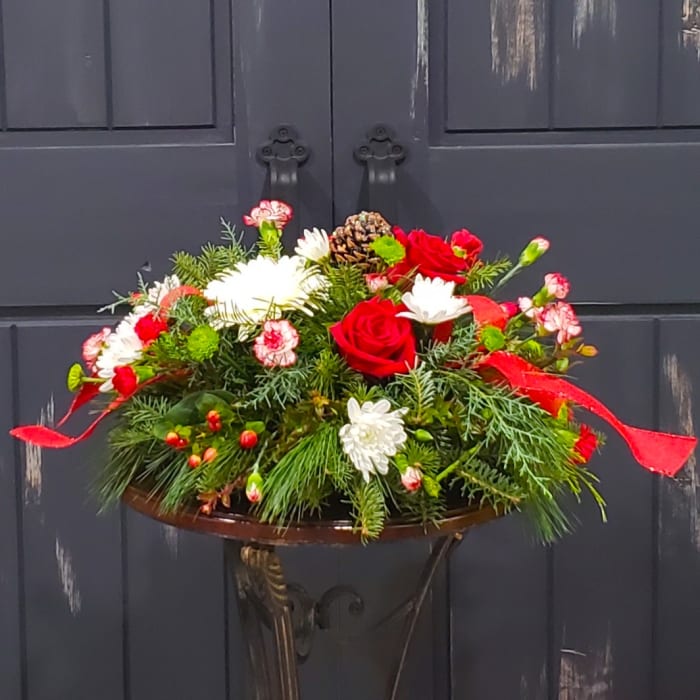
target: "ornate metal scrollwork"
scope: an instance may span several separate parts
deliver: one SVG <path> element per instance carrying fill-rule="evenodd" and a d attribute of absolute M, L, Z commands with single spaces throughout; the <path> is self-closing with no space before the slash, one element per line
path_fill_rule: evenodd
<path fill-rule="evenodd" d="M 331 610 L 342 601 L 347 601 L 347 612 L 353 618 L 359 618 L 365 610 L 364 600 L 354 588 L 344 585 L 333 586 L 316 601 L 300 584 L 286 584 L 280 559 L 273 548 L 251 544 L 243 545 L 228 542 L 235 575 L 241 621 L 247 645 L 248 670 L 254 700 L 299 700 L 297 664 L 307 660 L 311 652 L 316 632 L 333 628 Z M 364 631 L 372 631 L 394 620 L 403 619 L 403 638 L 389 684 L 387 700 L 396 700 L 409 648 L 420 613 L 440 564 L 444 562 L 463 537 L 460 533 L 438 539 L 422 571 L 414 595 Z M 343 635 L 344 641 L 361 638 L 357 635 Z"/>

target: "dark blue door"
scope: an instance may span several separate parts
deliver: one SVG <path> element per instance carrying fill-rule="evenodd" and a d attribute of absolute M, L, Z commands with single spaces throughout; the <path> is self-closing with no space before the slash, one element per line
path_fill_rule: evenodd
<path fill-rule="evenodd" d="M 2 0 L 0 16 L 0 381 L 0 425 L 51 419 L 68 401 L 61 377 L 112 289 L 129 289 L 137 271 L 161 275 L 170 251 L 217 237 L 219 216 L 234 219 L 262 193 L 265 173 L 254 152 L 278 123 L 294 124 L 313 153 L 300 172 L 302 223 L 330 226 L 359 208 L 364 172 L 351 155 L 369 127 L 380 122 L 392 125 L 410 154 L 399 168 L 398 223 L 445 233 L 466 225 L 483 237 L 490 253 L 514 252 L 535 233 L 554 242 L 547 264 L 570 275 L 588 339 L 604 351 L 582 371 L 587 384 L 629 422 L 691 432 L 695 418 L 694 391 L 700 380 L 695 348 L 700 344 L 697 217 L 700 168 L 700 4 L 698 0 L 304 0 L 198 0 Z M 581 528 L 551 550 L 534 545 L 517 516 L 470 533 L 440 578 L 417 629 L 401 696 L 411 700 L 693 700 L 700 696 L 697 631 L 700 626 L 700 531 L 695 463 L 675 482 L 660 482 L 638 468 L 613 437 L 596 463 L 609 504 L 610 522 L 603 526 L 590 503 L 581 507 Z M 26 451 L 1 433 L 0 440 L 0 685 L 7 700 L 135 700 L 243 697 L 242 649 L 220 543 L 160 526 L 125 510 L 98 517 L 86 489 L 100 454 L 99 441 L 69 453 Z M 292 550 L 283 556 L 289 575 L 317 594 L 338 582 L 354 584 L 364 595 L 368 622 L 401 601 L 414 585 L 429 545 L 420 543 L 365 548 Z M 317 635 L 313 654 L 301 672 L 305 699 L 382 698 L 388 665 L 396 658 L 396 624 L 355 639 L 356 622 L 337 610 L 341 635 Z"/>
<path fill-rule="evenodd" d="M 515 252 L 534 235 L 547 235 L 554 245 L 539 273 L 560 270 L 570 275 L 587 338 L 603 351 L 579 373 L 586 384 L 630 422 L 690 432 L 697 417 L 693 396 L 700 377 L 695 349 L 700 336 L 697 215 L 700 175 L 700 4 L 695 0 L 428 0 L 345 1 L 333 1 L 334 139 L 336 183 L 354 183 L 335 192 L 339 216 L 356 208 L 362 169 L 348 157 L 368 126 L 381 121 L 392 125 L 411 153 L 399 169 L 399 223 L 445 233 L 466 225 L 485 240 L 488 253 Z M 447 595 L 432 619 L 439 639 L 422 638 L 422 673 L 437 675 L 435 687 L 450 689 L 452 698 L 534 699 L 691 700 L 700 696 L 698 649 L 700 562 L 696 470 L 692 462 L 676 482 L 660 481 L 637 467 L 615 436 L 595 462 L 609 506 L 610 522 L 603 526 L 592 503 L 583 504 L 579 531 L 550 550 L 531 546 L 517 518 L 485 526 L 469 536 L 451 561 Z M 432 649 L 451 649 L 449 671 L 433 664 Z M 358 35 L 365 46 L 381 46 L 381 61 L 373 52 L 358 50 Z M 526 291 L 539 281 L 532 277 L 521 280 Z"/>

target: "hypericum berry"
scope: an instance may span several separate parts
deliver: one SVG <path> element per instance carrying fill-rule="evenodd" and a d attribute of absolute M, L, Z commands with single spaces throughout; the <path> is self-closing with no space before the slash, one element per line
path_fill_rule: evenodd
<path fill-rule="evenodd" d="M 202 461 L 202 459 L 199 455 L 193 454 L 189 457 L 188 462 L 188 464 L 191 468 L 195 468 L 199 467 Z"/>
<path fill-rule="evenodd" d="M 207 421 L 211 422 L 215 422 L 219 420 L 220 419 L 220 415 L 218 411 L 213 409 L 207 413 L 206 417 Z"/>
<path fill-rule="evenodd" d="M 205 515 L 211 515 L 212 511 L 212 507 L 210 503 L 205 503 L 200 506 L 200 512 Z"/>
<path fill-rule="evenodd" d="M 202 458 L 204 462 L 212 462 L 216 458 L 218 453 L 216 448 L 212 447 L 208 447 L 204 452 Z"/>
<path fill-rule="evenodd" d="M 180 437 L 178 438 L 177 447 L 178 449 L 182 449 L 188 446 L 189 442 L 188 438 Z"/>
<path fill-rule="evenodd" d="M 171 431 L 166 434 L 165 439 L 166 444 L 173 447 L 177 447 L 179 445 L 180 437 L 176 432 Z"/>
<path fill-rule="evenodd" d="M 243 431 L 242 431 L 239 437 L 239 444 L 242 449 L 251 449 L 255 447 L 258 442 L 258 436 L 256 432 L 252 430 L 248 429 Z"/>
<path fill-rule="evenodd" d="M 219 419 L 215 421 L 210 421 L 209 424 L 209 428 L 211 432 L 219 432 L 222 428 L 222 423 Z"/>

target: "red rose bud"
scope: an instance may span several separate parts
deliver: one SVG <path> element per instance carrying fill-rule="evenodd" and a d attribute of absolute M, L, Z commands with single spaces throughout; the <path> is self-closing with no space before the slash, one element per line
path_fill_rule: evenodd
<path fill-rule="evenodd" d="M 167 331 L 168 327 L 167 321 L 159 318 L 153 313 L 148 313 L 140 318 L 134 326 L 134 330 L 141 341 L 146 345 L 150 344 L 158 338 L 163 332 Z"/>
<path fill-rule="evenodd" d="M 518 264 L 522 267 L 531 265 L 543 255 L 549 248 L 550 244 L 548 240 L 542 237 L 537 237 L 530 241 L 530 242 L 521 253 Z"/>
<path fill-rule="evenodd" d="M 204 462 L 210 463 L 216 458 L 218 453 L 217 449 L 213 447 L 208 447 L 204 452 L 202 458 Z"/>
<path fill-rule="evenodd" d="M 128 366 L 123 366 L 114 368 L 113 385 L 119 394 L 123 396 L 130 396 L 136 390 L 138 383 L 138 379 L 136 374 L 132 367 Z"/>
<path fill-rule="evenodd" d="M 180 436 L 175 431 L 170 431 L 165 436 L 164 440 L 169 446 L 176 447 L 178 446 L 180 440 Z"/>
<path fill-rule="evenodd" d="M 263 480 L 259 473 L 253 472 L 248 477 L 246 485 L 246 496 L 251 503 L 258 503 L 262 499 L 263 493 Z"/>
<path fill-rule="evenodd" d="M 188 465 L 192 468 L 196 468 L 200 466 L 202 462 L 202 458 L 199 455 L 193 454 L 189 457 L 188 461 Z"/>
<path fill-rule="evenodd" d="M 401 481 L 404 487 L 407 491 L 412 492 L 417 491 L 421 486 L 423 478 L 421 470 L 414 467 L 407 467 L 401 475 Z"/>
<path fill-rule="evenodd" d="M 598 447 L 598 441 L 594 432 L 586 425 L 581 425 L 579 437 L 573 448 L 573 454 L 571 460 L 574 464 L 584 464 L 588 462 Z"/>
<path fill-rule="evenodd" d="M 256 432 L 252 430 L 245 430 L 240 433 L 239 439 L 239 444 L 242 449 L 252 449 L 257 445 L 258 441 L 258 436 Z"/>
<path fill-rule="evenodd" d="M 451 237 L 451 243 L 453 250 L 457 256 L 463 258 L 466 262 L 468 267 L 472 267 L 478 258 L 483 249 L 483 242 L 475 235 L 466 229 L 462 229 L 453 233 Z"/>

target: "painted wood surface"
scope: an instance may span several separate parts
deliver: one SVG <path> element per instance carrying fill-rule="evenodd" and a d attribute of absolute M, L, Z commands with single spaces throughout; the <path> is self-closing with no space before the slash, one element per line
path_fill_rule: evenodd
<path fill-rule="evenodd" d="M 514 252 L 534 233 L 552 238 L 549 266 L 570 273 L 589 337 L 603 352 L 579 374 L 627 420 L 688 432 L 698 426 L 694 400 L 700 292 L 694 271 L 699 249 L 694 204 L 699 186 L 697 1 L 669 0 L 648 4 L 622 0 L 382 0 L 306 0 L 283 12 L 274 0 L 233 3 L 148 3 L 56 3 L 2 1 L 0 108 L 0 222 L 6 235 L 0 295 L 0 422 L 51 420 L 68 401 L 61 376 L 86 333 L 100 322 L 91 311 L 134 283 L 136 271 L 162 275 L 170 250 L 216 238 L 218 216 L 234 217 L 265 190 L 265 170 L 255 162 L 255 150 L 277 123 L 295 124 L 313 152 L 300 174 L 302 222 L 330 226 L 361 206 L 363 170 L 351 153 L 368 128 L 380 121 L 392 125 L 410 154 L 399 170 L 399 222 L 445 232 L 466 223 L 487 241 L 488 252 Z M 579 530 L 549 550 L 535 545 L 517 517 L 489 525 L 469 535 L 443 572 L 419 625 L 400 698 L 438 700 L 474 697 L 531 700 L 696 700 L 700 686 L 695 640 L 700 562 L 695 464 L 676 482 L 655 481 L 635 466 L 614 437 L 594 463 L 610 505 L 610 523 L 602 525 L 590 503 L 582 506 Z M 243 697 L 242 645 L 230 578 L 218 543 L 118 511 L 98 517 L 86 490 L 101 442 L 67 453 L 28 451 L 0 436 L 0 683 L 8 700 L 127 699 L 205 695 L 216 700 Z M 397 650 L 398 626 L 359 634 L 411 591 L 428 550 L 426 542 L 348 550 L 304 548 L 283 553 L 288 575 L 317 595 L 336 583 L 353 583 L 368 601 L 363 621 L 350 619 L 341 605 L 332 611 L 339 630 L 317 634 L 315 651 L 300 671 L 304 699 L 380 697 Z M 521 284 L 535 286 L 539 272 Z"/>

